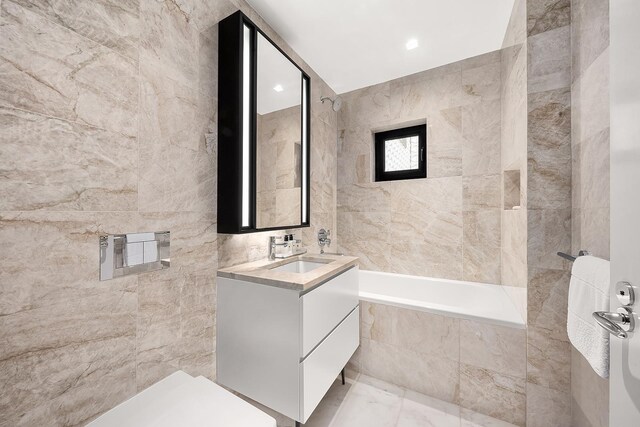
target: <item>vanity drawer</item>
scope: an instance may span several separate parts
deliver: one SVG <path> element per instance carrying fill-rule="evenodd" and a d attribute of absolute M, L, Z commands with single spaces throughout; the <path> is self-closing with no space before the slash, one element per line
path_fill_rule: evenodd
<path fill-rule="evenodd" d="M 319 343 L 359 304 L 358 267 L 353 267 L 301 297 L 302 326 L 301 357 L 305 357 Z"/>
<path fill-rule="evenodd" d="M 300 377 L 302 394 L 300 411 L 302 423 L 306 422 L 309 417 L 326 393 L 341 371 L 355 352 L 359 344 L 359 306 L 349 315 L 300 365 L 301 373 Z"/>

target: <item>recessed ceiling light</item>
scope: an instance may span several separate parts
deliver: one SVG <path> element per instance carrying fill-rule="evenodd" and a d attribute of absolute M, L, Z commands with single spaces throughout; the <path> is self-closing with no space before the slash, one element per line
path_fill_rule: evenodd
<path fill-rule="evenodd" d="M 277 92 L 282 92 L 284 90 L 282 86 L 283 85 L 277 84 L 279 85 L 276 85 L 273 89 Z"/>
<path fill-rule="evenodd" d="M 416 39 L 409 39 L 406 44 L 406 48 L 407 50 L 411 50 L 417 48 L 418 46 L 418 40 Z"/>

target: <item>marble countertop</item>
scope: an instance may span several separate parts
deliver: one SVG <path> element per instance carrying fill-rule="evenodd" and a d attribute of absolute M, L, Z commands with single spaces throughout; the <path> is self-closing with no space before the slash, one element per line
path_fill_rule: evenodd
<path fill-rule="evenodd" d="M 242 264 L 218 270 L 217 276 L 251 282 L 305 292 L 358 264 L 358 257 L 323 254 L 304 254 L 285 259 L 270 260 L 266 259 Z M 274 268 L 296 261 L 304 261 L 321 263 L 326 264 L 305 273 L 297 273 L 282 271 L 273 271 Z"/>

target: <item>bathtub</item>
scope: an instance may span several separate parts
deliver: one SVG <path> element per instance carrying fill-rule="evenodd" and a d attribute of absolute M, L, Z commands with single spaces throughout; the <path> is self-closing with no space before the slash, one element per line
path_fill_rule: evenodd
<path fill-rule="evenodd" d="M 360 299 L 369 302 L 389 305 L 447 316 L 467 319 L 520 329 L 525 329 L 525 322 L 521 316 L 523 304 L 517 305 L 515 301 L 523 301 L 526 297 L 526 289 L 496 285 L 389 273 L 361 270 L 359 275 L 360 285 Z"/>

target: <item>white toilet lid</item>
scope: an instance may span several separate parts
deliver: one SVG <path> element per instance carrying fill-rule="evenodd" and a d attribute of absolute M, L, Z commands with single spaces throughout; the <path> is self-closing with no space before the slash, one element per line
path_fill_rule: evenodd
<path fill-rule="evenodd" d="M 173 427 L 177 426 L 192 427 L 208 426 L 223 427 L 276 427 L 276 420 L 250 404 L 202 376 L 194 378 L 179 370 L 104 414 L 88 425 L 92 427 Z"/>

